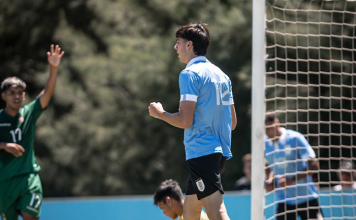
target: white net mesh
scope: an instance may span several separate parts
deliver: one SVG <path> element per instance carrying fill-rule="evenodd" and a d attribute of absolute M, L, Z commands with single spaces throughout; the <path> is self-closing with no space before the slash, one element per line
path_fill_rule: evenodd
<path fill-rule="evenodd" d="M 323 1 L 303 0 L 305 1 L 268 0 L 266 6 L 266 97 L 265 102 L 267 111 L 275 112 L 281 123 L 281 127 L 294 130 L 302 133 L 314 150 L 319 163 L 319 170 L 313 177 L 319 196 L 318 200 L 325 219 L 356 219 L 356 189 L 348 179 L 354 177 L 355 167 L 351 166 L 356 160 L 355 146 L 356 142 L 356 82 L 355 64 L 356 48 L 356 1 Z M 278 203 L 276 193 L 273 191 L 266 193 L 265 219 L 275 219 Z M 276 164 L 269 164 L 269 168 L 273 169 Z"/>

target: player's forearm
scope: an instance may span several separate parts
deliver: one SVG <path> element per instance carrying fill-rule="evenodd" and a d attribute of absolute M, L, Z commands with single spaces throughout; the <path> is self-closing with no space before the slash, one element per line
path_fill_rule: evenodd
<path fill-rule="evenodd" d="M 293 183 L 300 180 L 304 179 L 313 174 L 316 173 L 319 168 L 319 166 L 318 161 L 314 158 L 309 160 L 308 161 L 308 168 L 302 171 L 294 177 L 293 178 L 289 178 L 291 179 L 291 183 Z"/>
<path fill-rule="evenodd" d="M 275 182 L 274 175 L 273 171 L 269 170 L 271 169 L 267 167 L 266 169 L 268 172 L 268 176 L 266 180 L 265 181 L 265 187 L 268 193 L 269 192 L 271 191 L 274 190 L 275 186 Z"/>
<path fill-rule="evenodd" d="M 267 168 L 268 172 L 268 179 L 273 179 L 274 177 L 274 172 L 269 169 L 271 168 Z"/>
<path fill-rule="evenodd" d="M 58 68 L 54 66 L 51 66 L 50 69 L 50 75 L 47 82 L 45 86 L 45 90 L 44 92 L 46 96 L 49 96 L 49 98 L 52 96 L 55 88 L 57 76 L 57 70 Z"/>
<path fill-rule="evenodd" d="M 305 171 L 301 171 L 306 173 L 302 173 L 295 175 L 297 176 L 291 177 L 286 178 L 286 185 L 291 185 L 296 182 L 300 180 L 304 179 L 310 175 L 312 175 L 308 173 L 306 169 Z"/>
<path fill-rule="evenodd" d="M 303 171 L 306 173 L 303 173 L 297 174 L 295 178 L 294 177 L 294 181 L 298 181 L 304 179 L 310 175 L 311 175 L 307 170 Z"/>
<path fill-rule="evenodd" d="M 53 94 L 55 88 L 57 76 L 57 67 L 51 65 L 50 70 L 50 75 L 45 86 L 44 90 L 41 92 L 40 97 L 42 108 L 46 108 Z"/>
<path fill-rule="evenodd" d="M 237 122 L 237 118 L 235 109 L 234 105 L 231 105 L 231 111 L 232 121 L 232 125 L 231 130 L 234 130 L 236 128 Z"/>
<path fill-rule="evenodd" d="M 159 119 L 160 119 L 172 125 L 173 126 L 184 129 L 186 129 L 190 127 L 191 123 L 187 122 L 182 116 L 179 112 L 175 113 L 171 113 L 164 111 L 159 115 Z"/>
<path fill-rule="evenodd" d="M 0 142 L 0 150 L 3 150 L 5 148 L 6 144 L 5 142 Z"/>
<path fill-rule="evenodd" d="M 304 170 L 304 173 L 298 174 L 297 175 L 296 179 L 298 180 L 308 177 L 308 176 L 313 174 L 316 173 L 319 168 L 319 164 L 316 158 L 311 158 L 313 159 L 309 159 L 307 163 L 308 164 L 307 169 Z"/>

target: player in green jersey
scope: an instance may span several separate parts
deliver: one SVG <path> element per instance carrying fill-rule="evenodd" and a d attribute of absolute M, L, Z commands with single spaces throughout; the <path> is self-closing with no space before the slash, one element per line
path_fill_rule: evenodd
<path fill-rule="evenodd" d="M 50 72 L 49 77 L 44 89 L 34 101 L 27 105 L 21 108 L 25 95 L 26 84 L 20 79 L 16 77 L 10 77 L 5 79 L 1 85 L 2 92 L 1 96 L 6 103 L 5 109 L 0 109 L 0 215 L 3 220 L 17 220 L 20 214 L 24 220 L 37 220 L 40 214 L 42 199 L 42 186 L 37 172 L 41 169 L 36 161 L 34 154 L 34 133 L 36 121 L 48 104 L 54 91 L 57 75 L 57 68 L 64 53 L 58 45 L 51 45 L 50 52 L 47 52 L 48 60 L 50 67 Z"/>

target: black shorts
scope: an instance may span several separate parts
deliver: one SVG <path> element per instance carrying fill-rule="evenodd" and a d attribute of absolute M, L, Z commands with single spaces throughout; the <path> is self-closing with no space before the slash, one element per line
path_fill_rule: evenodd
<path fill-rule="evenodd" d="M 227 159 L 223 157 L 221 153 L 216 153 L 204 156 L 187 160 L 188 169 L 189 173 L 188 183 L 186 193 L 186 195 L 191 195 L 196 194 L 199 200 L 210 195 L 214 193 L 218 190 L 223 194 L 224 194 L 223 188 L 221 182 L 221 177 L 220 173 L 223 169 L 225 165 Z"/>
<path fill-rule="evenodd" d="M 289 205 L 285 203 L 280 203 L 278 204 L 277 213 L 277 220 L 297 220 L 299 215 L 300 216 L 302 220 L 315 219 L 319 219 L 318 216 L 323 216 L 318 202 L 318 199 L 314 199 L 304 203 L 293 205 Z"/>

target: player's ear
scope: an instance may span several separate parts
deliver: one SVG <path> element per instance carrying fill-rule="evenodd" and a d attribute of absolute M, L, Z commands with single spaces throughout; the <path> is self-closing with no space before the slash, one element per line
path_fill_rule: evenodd
<path fill-rule="evenodd" d="M 5 101 L 6 100 L 5 97 L 6 97 L 5 92 L 1 92 L 3 93 L 1 95 L 3 100 Z"/>
<path fill-rule="evenodd" d="M 25 92 L 23 92 L 23 102 L 25 99 Z"/>
<path fill-rule="evenodd" d="M 171 198 L 168 196 L 166 198 L 166 204 L 172 205 L 172 201 L 173 202 Z"/>
<path fill-rule="evenodd" d="M 186 45 L 187 45 L 187 49 L 189 49 L 193 48 L 193 42 L 192 41 L 188 41 Z"/>

